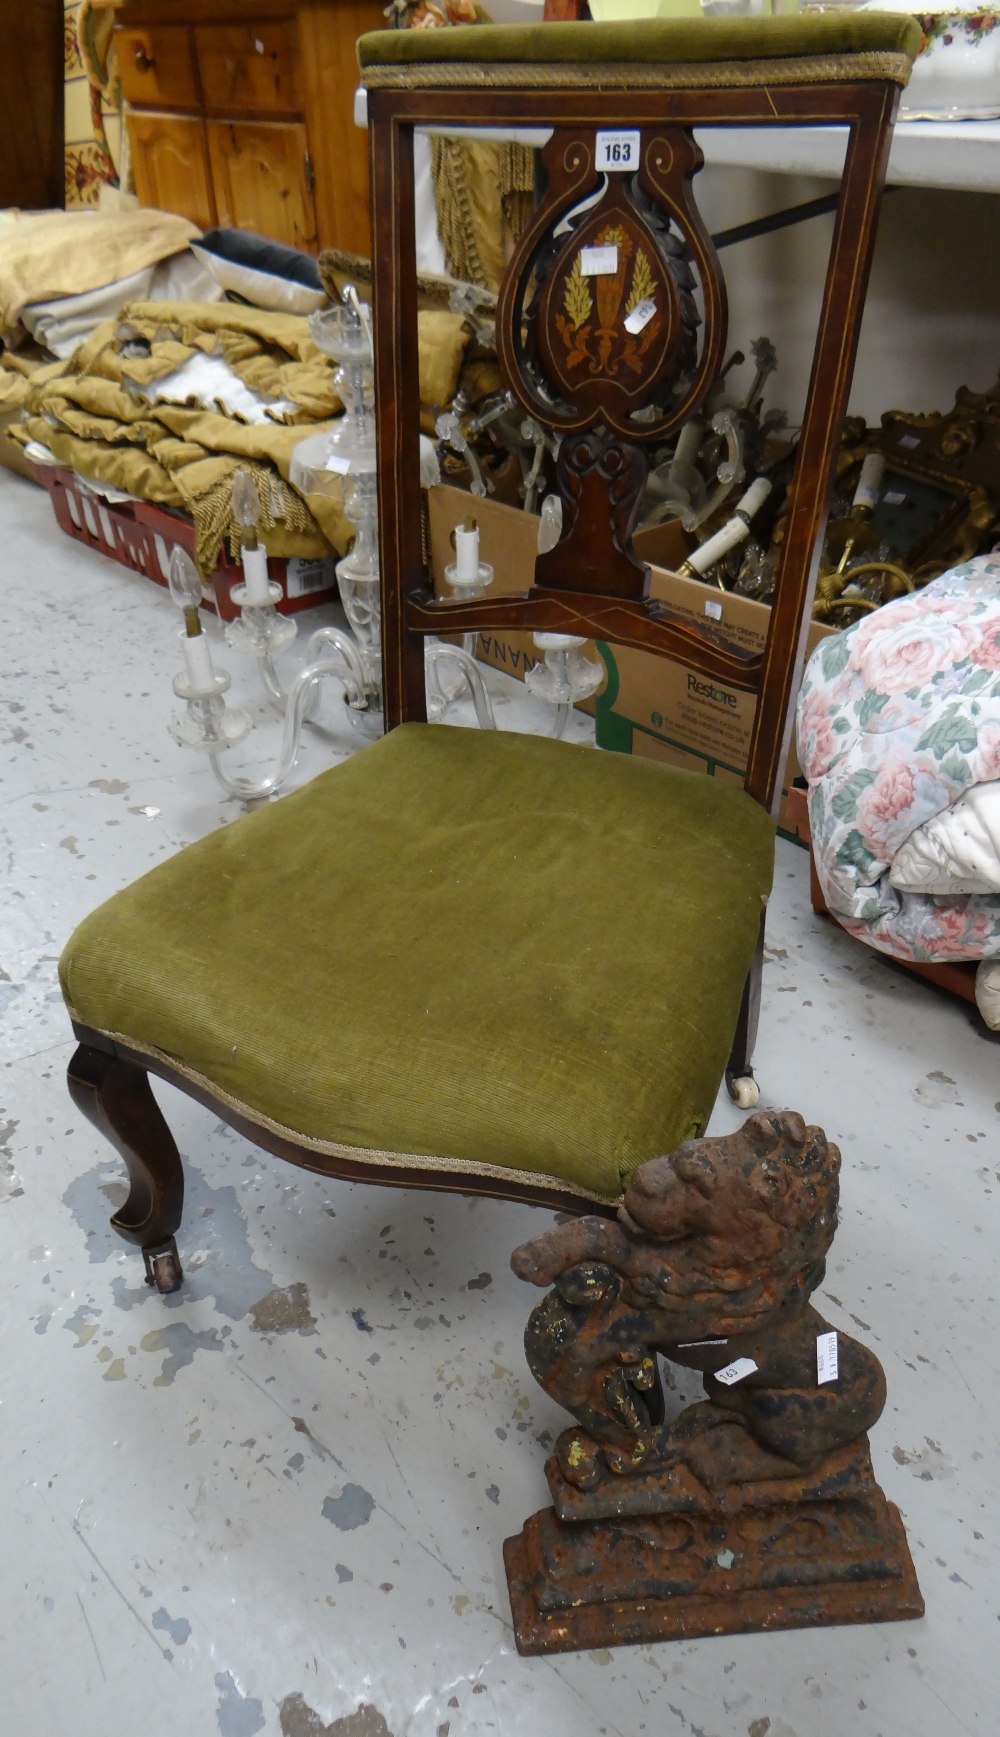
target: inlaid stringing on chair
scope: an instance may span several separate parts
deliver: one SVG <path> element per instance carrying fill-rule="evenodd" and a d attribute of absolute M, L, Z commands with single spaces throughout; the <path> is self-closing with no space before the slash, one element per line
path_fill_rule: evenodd
<path fill-rule="evenodd" d="M 379 33 L 360 42 L 371 135 L 386 736 L 286 799 L 217 831 L 117 896 L 81 924 L 62 957 L 62 983 L 81 1045 L 69 1069 L 73 1098 L 124 1154 L 133 1186 L 113 1226 L 143 1249 L 150 1281 L 167 1291 L 181 1282 L 176 1246 L 183 1191 L 180 1157 L 149 1089 L 148 1072 L 172 1081 L 262 1147 L 309 1169 L 357 1180 L 494 1195 L 578 1211 L 613 1211 L 645 1162 L 702 1135 L 722 1076 L 748 1079 L 757 1012 L 763 909 L 773 870 L 774 823 L 834 458 L 848 393 L 895 108 L 919 34 L 907 18 L 847 14 L 808 18 Z M 839 125 L 848 137 L 842 183 L 766 649 L 750 654 L 649 600 L 649 574 L 629 540 L 651 450 L 694 414 L 718 372 L 726 340 L 726 295 L 717 259 L 692 195 L 701 156 L 692 127 Z M 436 601 L 421 563 L 413 154 L 415 127 L 551 126 L 540 205 L 510 264 L 498 304 L 498 343 L 507 380 L 527 412 L 557 432 L 565 532 L 518 597 Z M 744 788 L 649 762 L 543 739 L 426 724 L 425 636 L 484 629 L 555 631 L 637 646 L 758 697 Z M 622 128 L 633 136 L 637 159 L 628 173 L 596 169 L 597 135 Z M 801 1120 L 793 1117 L 775 1165 L 805 1163 Z M 766 1118 L 743 1153 L 748 1175 L 775 1137 Z M 591 276 L 580 256 L 590 246 L 614 249 L 611 270 Z M 638 330 L 626 318 L 639 300 L 654 307 Z M 878 1413 L 868 1364 L 864 1421 Z M 761 1188 L 776 1186 L 771 1159 L 761 1159 Z M 631 1387 L 656 1385 L 644 1363 Z"/>

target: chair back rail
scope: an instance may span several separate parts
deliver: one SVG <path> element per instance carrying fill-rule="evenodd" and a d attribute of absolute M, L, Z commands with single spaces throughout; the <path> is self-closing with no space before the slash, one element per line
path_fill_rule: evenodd
<path fill-rule="evenodd" d="M 534 89 L 530 67 L 514 70 L 523 88 L 496 88 L 469 69 L 449 68 L 453 81 L 438 88 L 375 80 L 369 91 L 373 233 L 377 429 L 383 588 L 383 646 L 387 726 L 426 717 L 422 640 L 428 634 L 498 629 L 564 632 L 644 648 L 758 696 L 744 787 L 770 812 L 777 813 L 838 443 L 851 379 L 899 88 L 889 77 L 845 76 L 815 83 L 754 81 L 751 73 L 738 88 L 659 88 L 642 80 L 643 67 L 603 68 L 599 84 Z M 838 125 L 846 135 L 845 158 L 804 414 L 787 501 L 786 526 L 764 652 L 750 655 L 710 628 L 698 628 L 648 597 L 649 571 L 631 549 L 631 534 L 648 466 L 647 449 L 686 421 L 711 388 L 724 355 L 726 300 L 721 270 L 691 193 L 701 158 L 692 127 Z M 418 125 L 460 129 L 469 126 L 555 128 L 543 155 L 546 185 L 534 218 L 514 251 L 499 295 L 498 348 L 508 384 L 529 413 L 562 435 L 557 477 L 564 506 L 563 540 L 537 563 L 533 581 L 521 595 L 463 601 L 432 598 L 422 564 L 416 433 L 419 425 L 412 138 Z M 625 127 L 641 132 L 638 174 L 610 176 L 595 208 L 578 209 L 601 181 L 594 153 L 595 132 Z M 623 337 L 624 293 L 644 290 L 660 312 L 644 342 Z M 617 236 L 618 282 L 581 277 L 581 248 Z"/>
<path fill-rule="evenodd" d="M 763 654 L 745 650 L 714 629 L 699 627 L 655 600 L 644 603 L 534 587 L 527 593 L 460 601 L 436 598 L 427 590 L 405 599 L 404 616 L 407 632 L 423 634 L 493 631 L 559 632 L 646 650 L 673 658 L 702 673 L 749 692 L 759 692 L 764 662 Z"/>

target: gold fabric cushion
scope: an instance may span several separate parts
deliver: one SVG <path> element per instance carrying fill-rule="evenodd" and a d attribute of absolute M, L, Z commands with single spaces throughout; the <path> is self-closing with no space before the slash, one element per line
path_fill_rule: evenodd
<path fill-rule="evenodd" d="M 638 759 L 518 734 L 413 724 L 398 728 L 299 791 L 219 830 L 157 868 L 89 916 L 69 940 L 60 967 L 64 993 L 76 1021 L 167 1057 L 256 1118 L 342 1155 L 521 1175 L 613 1200 L 641 1162 L 703 1131 L 725 1066 L 773 866 L 773 823 L 740 787 Z"/>
<path fill-rule="evenodd" d="M 418 311 L 418 368 L 420 400 L 423 405 L 440 410 L 450 404 L 457 388 L 460 370 L 469 339 L 469 333 L 462 315 L 445 310 L 428 309 Z"/>

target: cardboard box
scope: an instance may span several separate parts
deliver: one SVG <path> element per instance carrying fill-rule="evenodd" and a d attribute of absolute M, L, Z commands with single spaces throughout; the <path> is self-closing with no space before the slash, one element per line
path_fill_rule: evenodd
<path fill-rule="evenodd" d="M 628 647 L 600 644 L 595 648 L 608 669 L 608 681 L 593 703 L 599 747 L 646 756 L 742 783 L 754 713 L 754 697 L 665 658 Z M 527 589 L 533 575 L 538 521 L 525 513 L 444 485 L 430 491 L 431 563 L 437 589 L 447 595 L 442 570 L 453 558 L 449 537 L 454 526 L 472 511 L 480 523 L 482 559 L 495 565 L 494 594 L 509 594 Z M 765 647 L 770 608 L 671 571 L 684 559 L 690 544 L 676 521 L 636 534 L 635 550 L 651 564 L 651 594 L 697 625 L 711 624 L 742 648 L 760 651 Z M 481 659 L 520 677 L 537 659 L 530 634 L 479 635 Z M 781 830 L 801 843 L 797 810 L 787 811 L 788 788 L 800 774 L 793 747 L 786 772 L 786 802 L 781 815 Z M 813 622 L 807 640 L 807 654 L 834 629 Z"/>
<path fill-rule="evenodd" d="M 755 707 L 754 697 L 665 658 L 621 646 L 600 647 L 610 677 L 596 704 L 597 742 L 604 748 L 637 754 L 740 782 L 744 776 Z M 754 651 L 764 650 L 771 608 L 670 571 L 660 562 L 676 556 L 678 529 L 673 523 L 638 535 L 634 545 L 652 565 L 652 595 L 698 626 L 707 621 L 739 646 Z M 785 835 L 806 844 L 799 825 L 800 809 L 788 800 L 789 788 L 800 774 L 793 743 L 787 764 L 780 827 Z M 808 632 L 806 654 L 836 629 L 814 622 Z"/>

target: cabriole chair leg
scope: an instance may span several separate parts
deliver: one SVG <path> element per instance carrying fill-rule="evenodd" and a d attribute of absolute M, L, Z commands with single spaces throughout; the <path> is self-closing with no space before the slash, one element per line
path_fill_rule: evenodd
<path fill-rule="evenodd" d="M 111 1220 L 114 1230 L 143 1250 L 147 1282 L 163 1293 L 176 1291 L 183 1276 L 174 1236 L 181 1221 L 184 1189 L 182 1167 L 177 1148 L 155 1099 L 145 1070 L 113 1054 L 85 1043 L 78 1048 L 68 1067 L 67 1084 L 76 1107 L 111 1143 L 126 1163 L 130 1184 L 128 1199 Z"/>

